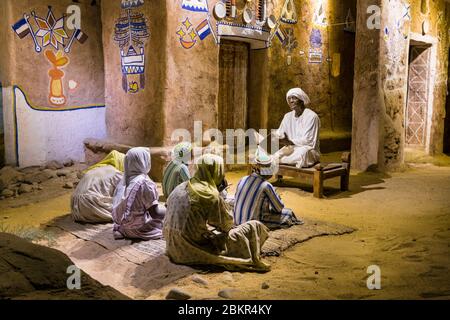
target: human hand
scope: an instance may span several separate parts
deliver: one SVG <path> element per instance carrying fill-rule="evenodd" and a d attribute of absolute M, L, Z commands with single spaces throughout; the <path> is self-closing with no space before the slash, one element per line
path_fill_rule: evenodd
<path fill-rule="evenodd" d="M 225 190 L 229 187 L 227 180 L 224 178 L 220 184 L 218 185 L 220 186 L 217 186 L 219 192 L 221 192 Z"/>

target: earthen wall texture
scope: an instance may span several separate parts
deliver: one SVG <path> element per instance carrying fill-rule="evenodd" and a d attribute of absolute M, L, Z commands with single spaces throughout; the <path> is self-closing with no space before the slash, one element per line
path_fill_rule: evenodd
<path fill-rule="evenodd" d="M 274 39 L 272 47 L 269 51 L 269 95 L 268 99 L 269 113 L 269 128 L 278 128 L 284 114 L 289 111 L 286 101 L 286 92 L 293 87 L 301 87 L 309 96 L 312 102 L 311 107 L 319 115 L 323 129 L 351 131 L 353 90 L 354 59 L 355 49 L 355 33 L 344 31 L 346 19 L 349 9 L 354 21 L 356 17 L 356 0 L 334 1 L 326 1 L 324 7 L 327 22 L 327 26 L 317 26 L 314 22 L 314 14 L 318 11 L 317 1 L 303 1 L 295 0 L 298 17 L 298 23 L 294 25 L 282 25 L 286 28 L 292 28 L 299 45 L 292 53 L 292 64 L 287 66 L 287 53 L 278 40 Z M 311 38 L 313 29 L 319 30 L 322 40 L 320 48 L 322 55 L 322 63 L 309 63 L 309 51 L 312 47 Z M 334 54 L 340 54 L 340 74 L 335 77 L 331 74 L 332 59 Z M 284 1 L 278 1 L 275 7 L 277 13 L 281 11 Z"/>
<path fill-rule="evenodd" d="M 103 39 L 105 74 L 105 99 L 107 107 L 106 120 L 109 138 L 119 143 L 150 146 L 161 145 L 164 134 L 164 96 L 167 85 L 165 80 L 168 61 L 166 48 L 167 10 L 166 6 L 170 1 L 147 1 L 140 7 L 133 9 L 133 12 L 144 14 L 148 31 L 150 35 L 144 42 L 145 71 L 143 86 L 140 82 L 139 75 L 134 75 L 126 79 L 128 84 L 134 81 L 138 83 L 139 87 L 138 91 L 134 93 L 125 91 L 122 86 L 123 76 L 121 65 L 121 53 L 119 45 L 114 39 L 115 33 L 115 26 L 120 16 L 127 16 L 127 10 L 121 8 L 121 1 L 102 1 L 102 9 L 101 18 L 103 29 Z M 128 53 L 128 45 L 124 50 Z M 176 87 L 176 84 L 171 84 L 171 87 Z"/>
<path fill-rule="evenodd" d="M 447 94 L 448 69 L 449 57 L 450 35 L 450 2 L 443 0 L 438 1 L 426 0 L 413 0 L 411 4 L 411 12 L 412 18 L 411 31 L 417 33 L 422 33 L 422 25 L 424 21 L 428 21 L 429 25 L 429 34 L 437 39 L 437 59 L 435 78 L 435 86 L 433 92 L 434 99 L 432 119 L 431 133 L 430 153 L 435 154 L 443 151 L 443 139 L 445 112 L 446 99 L 448 99 Z M 423 2 L 425 2 L 425 6 L 422 8 Z"/>

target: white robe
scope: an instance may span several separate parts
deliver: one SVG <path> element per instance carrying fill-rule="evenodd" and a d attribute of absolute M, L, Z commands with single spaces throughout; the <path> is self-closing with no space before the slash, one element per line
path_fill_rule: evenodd
<path fill-rule="evenodd" d="M 106 165 L 89 170 L 83 177 L 78 184 L 71 198 L 71 211 L 73 219 L 78 222 L 89 223 L 97 223 L 110 222 L 112 221 L 113 197 L 115 190 L 122 178 L 123 174 L 110 165 Z"/>
<path fill-rule="evenodd" d="M 280 139 L 287 137 L 296 145 L 287 149 L 289 154 L 285 154 L 283 149 L 281 150 L 280 157 L 280 163 L 287 164 L 295 164 L 297 168 L 309 167 L 320 161 L 319 135 L 320 127 L 320 120 L 317 114 L 310 109 L 306 108 L 300 117 L 295 117 L 295 111 L 291 111 L 285 115 L 277 132 Z"/>

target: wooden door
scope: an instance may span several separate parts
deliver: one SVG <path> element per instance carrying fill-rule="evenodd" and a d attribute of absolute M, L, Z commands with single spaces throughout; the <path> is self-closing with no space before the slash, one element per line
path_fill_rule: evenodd
<path fill-rule="evenodd" d="M 225 136 L 225 129 L 241 129 L 246 130 L 247 120 L 247 87 L 249 51 L 248 44 L 242 42 L 228 41 L 222 41 L 220 47 L 219 61 L 220 67 L 219 81 L 218 124 L 219 128 Z"/>
<path fill-rule="evenodd" d="M 429 90 L 429 71 L 430 49 L 427 47 L 412 46 L 410 52 L 410 58 L 408 84 L 408 95 L 406 113 L 406 145 L 424 147 L 426 142 L 427 124 L 428 96 Z"/>

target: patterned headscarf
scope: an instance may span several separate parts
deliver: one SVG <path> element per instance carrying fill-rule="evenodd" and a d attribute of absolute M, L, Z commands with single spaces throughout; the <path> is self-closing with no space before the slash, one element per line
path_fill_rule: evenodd
<path fill-rule="evenodd" d="M 187 164 L 191 161 L 192 144 L 188 142 L 181 142 L 174 147 L 172 151 L 172 159 L 176 162 Z"/>
<path fill-rule="evenodd" d="M 308 96 L 301 88 L 292 88 L 287 92 L 286 99 L 289 103 L 288 99 L 289 97 L 294 96 L 303 101 L 304 105 L 307 106 L 311 104 L 310 98 Z"/>

